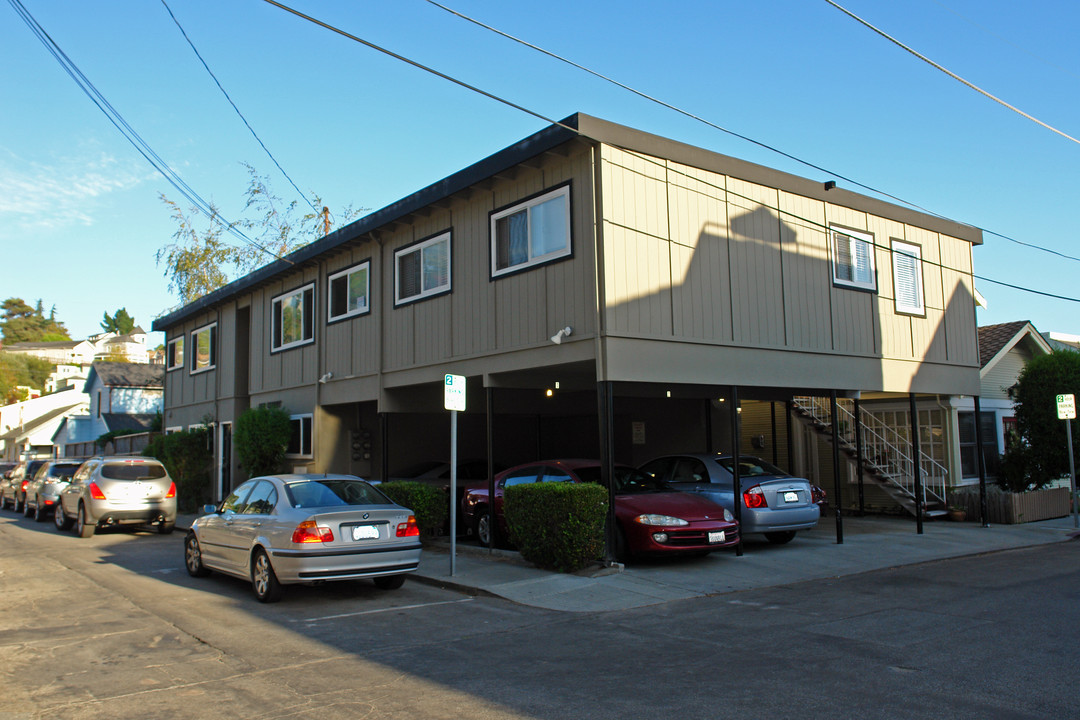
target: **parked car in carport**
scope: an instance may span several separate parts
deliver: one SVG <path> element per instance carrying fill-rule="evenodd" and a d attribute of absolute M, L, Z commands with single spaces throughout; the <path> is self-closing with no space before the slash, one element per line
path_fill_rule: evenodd
<path fill-rule="evenodd" d="M 32 479 L 26 486 L 23 514 L 27 517 L 32 517 L 39 522 L 44 521 L 54 510 L 58 501 L 60 491 L 67 486 L 82 464 L 83 460 L 57 459 L 47 461 L 40 466 Z"/>
<path fill-rule="evenodd" d="M 762 459 L 747 455 L 739 455 L 741 507 L 740 529 L 743 534 L 763 534 L 770 543 L 781 544 L 790 542 L 798 531 L 812 529 L 818 522 L 821 512 L 818 502 L 823 501 L 823 493 L 805 479 L 791 476 Z M 728 454 L 687 453 L 656 458 L 641 466 L 642 471 L 667 483 L 680 490 L 702 494 L 734 512 L 735 507 L 733 467 L 736 460 Z"/>
<path fill-rule="evenodd" d="M 621 560 L 637 555 L 703 554 L 739 543 L 739 527 L 728 510 L 706 498 L 682 492 L 629 466 L 615 465 L 616 556 Z M 524 464 L 498 474 L 495 479 L 494 515 L 504 538 L 506 533 L 503 497 L 506 487 L 525 483 L 544 482 L 589 482 L 601 484 L 601 469 L 599 461 L 583 459 L 558 459 Z M 489 493 L 486 485 L 468 487 L 462 502 L 462 516 L 482 544 L 489 545 L 492 538 L 487 509 Z"/>

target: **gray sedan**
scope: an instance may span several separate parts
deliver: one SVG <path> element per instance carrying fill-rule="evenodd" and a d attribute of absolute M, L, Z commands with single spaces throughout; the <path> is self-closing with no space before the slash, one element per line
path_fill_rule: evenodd
<path fill-rule="evenodd" d="M 379 588 L 392 589 L 402 586 L 406 573 L 414 572 L 419 564 L 421 549 L 419 530 L 411 510 L 397 505 L 372 485 L 352 475 L 281 475 L 255 478 L 243 483 L 218 506 L 206 506 L 207 514 L 196 519 L 185 540 L 185 564 L 190 576 L 203 576 L 214 570 L 251 581 L 255 597 L 263 603 L 280 599 L 283 584 L 371 578 Z"/>
<path fill-rule="evenodd" d="M 740 455 L 739 460 L 740 486 L 742 501 L 740 528 L 743 534 L 763 533 L 770 542 L 780 544 L 788 542 L 794 538 L 797 531 L 814 528 L 820 516 L 817 492 L 808 480 L 791 476 L 756 456 Z M 735 461 L 731 455 L 699 453 L 688 453 L 657 458 L 641 466 L 641 470 L 668 483 L 680 490 L 701 493 L 733 512 L 735 507 L 733 470 Z"/>

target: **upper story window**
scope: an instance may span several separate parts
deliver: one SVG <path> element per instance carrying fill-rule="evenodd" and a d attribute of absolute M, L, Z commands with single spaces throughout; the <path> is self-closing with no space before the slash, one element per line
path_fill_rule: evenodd
<path fill-rule="evenodd" d="M 420 242 L 395 251 L 395 304 L 398 305 L 448 292 L 451 288 L 451 233 L 447 231 Z"/>
<path fill-rule="evenodd" d="M 314 282 L 274 298 L 272 304 L 271 350 L 278 351 L 314 342 Z"/>
<path fill-rule="evenodd" d="M 836 284 L 861 289 L 876 290 L 876 277 L 874 261 L 874 235 L 859 231 L 832 226 L 830 230 L 832 253 L 833 279 Z"/>
<path fill-rule="evenodd" d="M 166 352 L 166 370 L 174 370 L 183 367 L 184 363 L 184 339 L 182 336 L 168 341 Z"/>
<path fill-rule="evenodd" d="M 370 262 L 366 261 L 328 276 L 328 321 L 334 321 L 368 313 L 370 309 L 369 301 L 370 281 Z"/>
<path fill-rule="evenodd" d="M 910 314 L 923 315 L 925 311 L 922 276 L 921 253 L 921 248 L 917 245 L 894 240 L 892 244 L 892 256 L 895 302 L 895 308 L 897 312 Z"/>
<path fill-rule="evenodd" d="M 216 368 L 217 322 L 191 331 L 190 373 L 194 374 Z"/>
<path fill-rule="evenodd" d="M 507 208 L 492 213 L 490 221 L 491 247 L 491 276 L 495 277 L 568 256 L 572 253 L 570 226 L 570 185 L 565 185 Z"/>

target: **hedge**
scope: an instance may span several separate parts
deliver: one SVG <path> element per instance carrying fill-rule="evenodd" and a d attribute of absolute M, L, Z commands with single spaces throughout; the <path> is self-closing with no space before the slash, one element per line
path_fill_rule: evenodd
<path fill-rule="evenodd" d="M 391 481 L 376 486 L 396 503 L 412 510 L 422 534 L 426 536 L 435 536 L 443 530 L 449 514 L 449 496 L 446 490 L 415 481 Z"/>
<path fill-rule="evenodd" d="M 575 572 L 602 558 L 604 550 L 604 531 L 607 514 L 608 493 L 606 488 L 594 483 L 552 483 L 521 484 L 506 488 L 504 511 L 510 538 L 524 558 L 540 567 L 565 572 Z"/>

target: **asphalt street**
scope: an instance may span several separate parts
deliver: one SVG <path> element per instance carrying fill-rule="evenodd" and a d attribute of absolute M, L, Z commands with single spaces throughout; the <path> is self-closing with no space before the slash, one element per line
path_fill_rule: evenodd
<path fill-rule="evenodd" d="M 679 600 L 629 610 L 575 613 L 532 607 L 409 581 L 398 591 L 382 591 L 364 581 L 290 588 L 281 604 L 259 605 L 245 582 L 217 575 L 194 580 L 182 568 L 182 532 L 165 537 L 138 531 L 109 531 L 84 540 L 5 511 L 0 516 L 0 718 L 388 718 L 1045 718 L 1080 717 L 1080 542 L 1064 542 L 786 585 Z"/>

